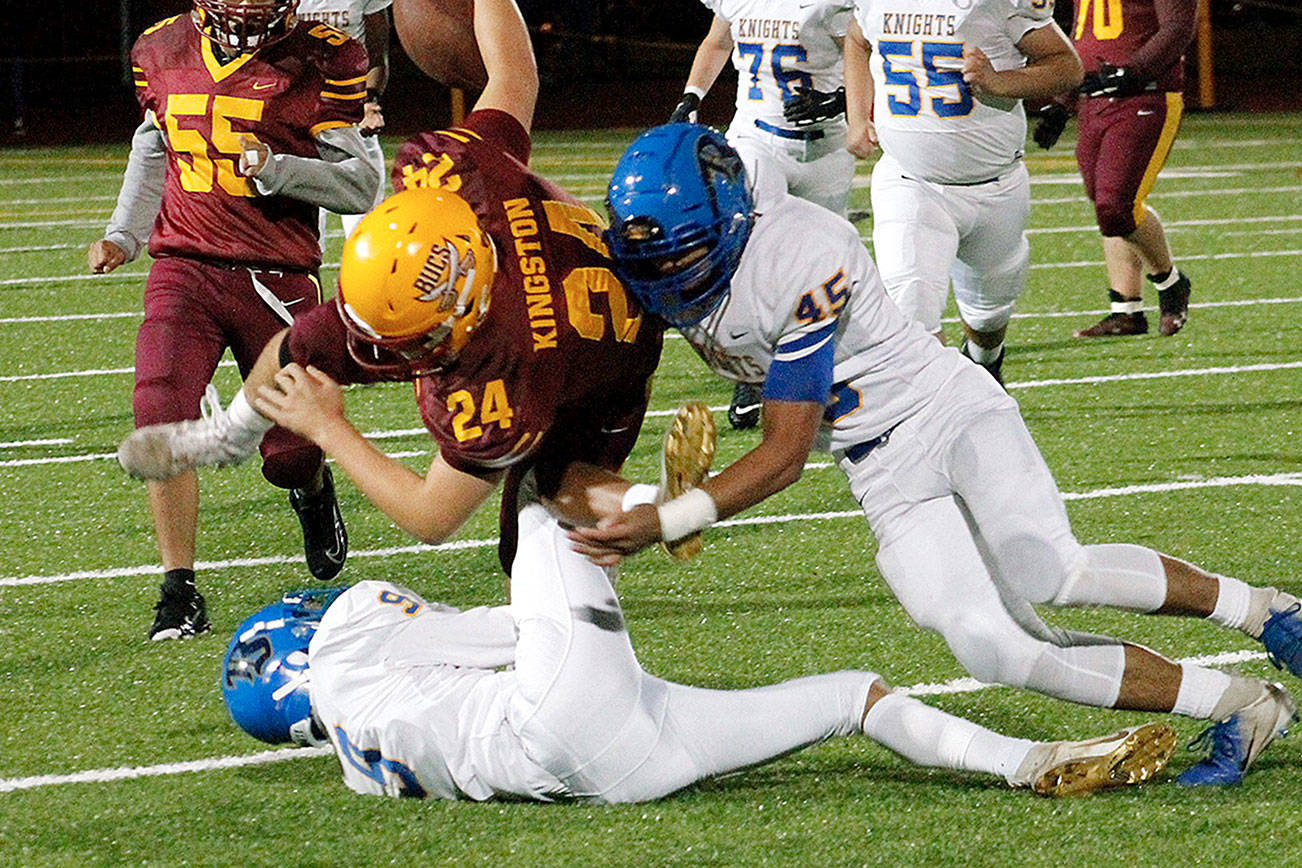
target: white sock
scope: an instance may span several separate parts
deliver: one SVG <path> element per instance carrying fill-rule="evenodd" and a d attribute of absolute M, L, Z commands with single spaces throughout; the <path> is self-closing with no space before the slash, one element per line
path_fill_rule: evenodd
<path fill-rule="evenodd" d="M 970 721 L 954 716 L 900 693 L 891 693 L 874 704 L 864 719 L 863 730 L 866 736 L 918 765 L 984 772 L 1009 778 L 1022 762 L 1033 742 L 1001 735 Z"/>
<path fill-rule="evenodd" d="M 969 341 L 967 345 L 967 351 L 971 359 L 980 364 L 987 364 L 995 362 L 1003 350 L 1004 343 L 1000 342 L 995 348 L 986 348 L 979 345 L 974 342 Z"/>
<path fill-rule="evenodd" d="M 1167 289 L 1174 285 L 1180 279 L 1180 273 L 1174 263 L 1166 279 L 1154 285 L 1159 291 Z"/>
<path fill-rule="evenodd" d="M 1253 588 L 1242 581 L 1234 578 L 1219 575 L 1215 577 L 1218 583 L 1218 594 L 1214 609 L 1207 618 L 1220 625 L 1235 628 L 1241 628 L 1248 617 L 1253 601 Z M 1261 601 L 1267 604 L 1272 593 Z"/>
<path fill-rule="evenodd" d="M 254 434 L 261 435 L 274 426 L 274 422 L 261 415 L 250 403 L 245 396 L 242 387 L 237 393 L 226 410 L 226 414 L 235 431 L 242 434 Z"/>
<path fill-rule="evenodd" d="M 1218 703 L 1232 685 L 1232 676 L 1224 672 L 1191 664 L 1180 664 L 1181 672 L 1181 680 L 1176 700 L 1171 712 L 1199 719 L 1211 719 Z"/>

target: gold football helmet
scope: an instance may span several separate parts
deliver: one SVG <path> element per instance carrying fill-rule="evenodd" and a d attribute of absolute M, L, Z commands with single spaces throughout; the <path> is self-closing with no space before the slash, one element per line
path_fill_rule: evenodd
<path fill-rule="evenodd" d="M 497 262 L 495 244 L 483 229 L 470 205 L 456 194 L 440 189 L 412 188 L 388 197 L 359 223 L 344 245 L 337 300 L 348 335 L 348 350 L 359 365 L 386 376 L 418 377 L 451 365 L 488 311 Z"/>

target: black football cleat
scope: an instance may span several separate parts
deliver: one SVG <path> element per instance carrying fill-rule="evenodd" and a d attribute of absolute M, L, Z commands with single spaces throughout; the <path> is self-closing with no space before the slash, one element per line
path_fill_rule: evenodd
<path fill-rule="evenodd" d="M 188 638 L 210 631 L 211 625 L 206 610 L 205 600 L 193 583 L 171 584 L 164 583 L 161 587 L 160 599 L 154 606 L 156 615 L 148 636 L 153 641 Z"/>
<path fill-rule="evenodd" d="M 959 351 L 965 356 L 970 359 L 987 371 L 998 384 L 1002 387 L 1005 385 L 1002 376 L 1002 366 L 1006 352 L 1006 346 L 1002 347 L 998 356 L 993 362 L 979 362 L 973 359 L 969 351 L 968 341 L 965 338 Z"/>
<path fill-rule="evenodd" d="M 337 502 L 332 474 L 328 467 L 323 467 L 320 491 L 309 494 L 303 489 L 291 489 L 288 499 L 299 518 L 303 533 L 305 557 L 309 571 L 318 581 L 329 581 L 338 575 L 344 565 L 348 550 L 347 531 Z"/>
<path fill-rule="evenodd" d="M 1082 338 L 1141 335 L 1147 333 L 1149 328 L 1146 316 L 1143 311 L 1132 313 L 1122 313 L 1114 312 L 1109 314 L 1093 326 L 1074 332 L 1075 337 Z"/>
<path fill-rule="evenodd" d="M 735 388 L 731 404 L 728 411 L 728 419 L 731 427 L 736 430 L 744 430 L 754 428 L 759 423 L 763 401 L 762 386 L 757 384 L 738 383 Z"/>
<path fill-rule="evenodd" d="M 1181 330 L 1188 320 L 1188 304 L 1191 291 L 1191 284 L 1187 276 L 1181 273 L 1175 283 L 1167 289 L 1159 291 L 1160 322 L 1159 331 L 1164 336 L 1172 336 Z"/>

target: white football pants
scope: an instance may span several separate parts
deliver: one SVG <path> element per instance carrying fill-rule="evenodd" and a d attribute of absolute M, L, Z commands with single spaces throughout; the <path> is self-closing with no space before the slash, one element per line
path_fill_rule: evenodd
<path fill-rule="evenodd" d="M 874 257 L 889 295 L 907 316 L 922 323 L 930 332 L 939 333 L 951 279 L 957 306 L 964 322 L 977 331 L 990 332 L 1006 326 L 1026 282 L 1030 249 L 1025 233 L 1030 211 L 1029 175 L 1022 163 L 991 183 L 970 186 L 944 185 L 905 176 L 899 162 L 884 154 L 873 168 L 871 187 Z"/>
<path fill-rule="evenodd" d="M 857 733 L 869 687 L 879 677 L 873 673 L 848 671 L 807 677 L 769 686 L 742 690 L 711 690 L 673 684 L 646 674 L 637 662 L 608 573 L 573 551 L 561 527 L 539 505 L 530 505 L 519 516 L 520 539 L 511 580 L 512 614 L 519 631 L 516 659 L 517 692 L 510 700 L 508 719 L 532 760 L 562 781 L 572 796 L 606 802 L 631 802 L 661 797 L 702 779 L 759 764 L 830 737 Z"/>
<path fill-rule="evenodd" d="M 736 149 L 743 160 L 756 202 L 762 204 L 777 190 L 782 190 L 826 208 L 843 217 L 847 215 L 847 205 L 855 170 L 855 160 L 845 147 L 845 128 L 826 129 L 824 137 L 812 142 L 784 138 L 755 127 L 752 120 L 737 119 L 730 127 L 727 136 L 729 143 Z"/>
<path fill-rule="evenodd" d="M 998 387 L 976 366 L 966 366 L 947 383 L 938 399 L 894 430 L 886 442 L 856 463 L 839 460 L 878 540 L 877 564 L 885 580 L 916 624 L 940 633 L 966 671 L 981 681 L 1023 687 L 1071 701 L 1104 707 L 1116 704 L 1124 668 L 1124 648 L 1118 640 L 1049 627 L 1037 616 L 1031 604 L 1082 605 L 1103 602 L 1149 612 L 1161 605 L 1166 584 L 1157 555 L 1135 546 L 1081 546 L 1073 536 L 1060 494 L 1013 401 L 1006 396 L 992 406 Z M 1100 589 L 1133 581 L 1136 587 L 1127 595 L 1100 595 Z"/>

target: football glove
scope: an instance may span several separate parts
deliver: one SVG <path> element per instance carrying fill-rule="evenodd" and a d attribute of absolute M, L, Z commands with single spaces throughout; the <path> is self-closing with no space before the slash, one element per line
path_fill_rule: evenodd
<path fill-rule="evenodd" d="M 1037 145 L 1043 149 L 1049 149 L 1055 145 L 1065 128 L 1069 117 L 1069 112 L 1066 107 L 1055 102 L 1045 105 L 1038 113 L 1038 120 L 1033 132 L 1033 138 Z"/>
<path fill-rule="evenodd" d="M 809 88 L 797 88 L 792 96 L 784 100 L 783 109 L 784 119 L 797 125 L 807 125 L 836 117 L 846 111 L 845 88 L 842 86 L 831 92 L 824 92 Z"/>
<path fill-rule="evenodd" d="M 1106 63 L 1102 63 L 1099 70 L 1085 75 L 1079 90 L 1083 95 L 1092 97 L 1107 96 L 1123 97 L 1138 94 L 1147 88 L 1148 82 L 1128 67 L 1115 67 Z"/>
<path fill-rule="evenodd" d="M 696 123 L 698 111 L 702 99 L 697 95 L 689 92 L 683 94 L 679 102 L 669 117 L 669 123 Z"/>

